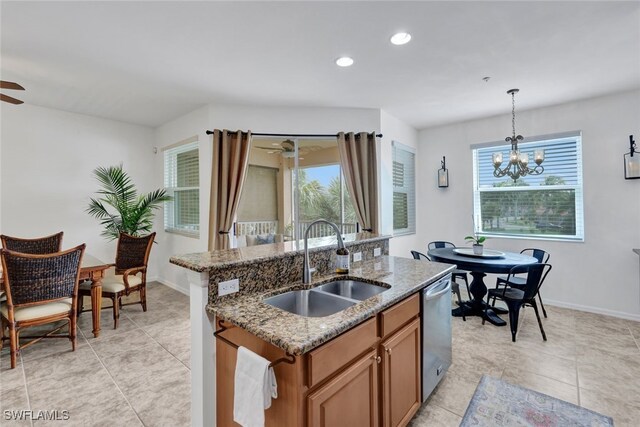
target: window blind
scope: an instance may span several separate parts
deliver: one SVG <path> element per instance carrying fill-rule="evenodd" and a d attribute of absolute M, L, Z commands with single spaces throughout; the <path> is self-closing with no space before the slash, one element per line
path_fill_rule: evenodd
<path fill-rule="evenodd" d="M 511 144 L 484 145 L 473 150 L 474 174 L 474 227 L 477 234 L 511 237 L 583 241 L 584 237 L 581 138 L 579 131 L 571 134 L 566 133 L 557 138 L 547 137 L 520 144 L 518 147 L 521 152 L 529 153 L 532 160 L 534 150 L 541 149 L 545 150 L 544 171 L 541 175 L 526 176 L 514 181 L 507 177 L 499 178 L 493 177 L 492 153 L 502 151 L 507 159 Z"/>
<path fill-rule="evenodd" d="M 393 140 L 392 145 L 392 171 L 393 193 L 393 226 L 395 235 L 410 234 L 414 234 L 416 229 L 416 223 L 415 206 L 416 202 L 415 193 L 415 153 L 412 149 Z"/>
<path fill-rule="evenodd" d="M 278 201 L 277 181 L 278 169 L 267 167 L 253 165 L 249 165 L 238 209 L 237 219 L 242 222 L 249 221 L 269 221 L 278 220 L 278 212 L 277 199 Z"/>
<path fill-rule="evenodd" d="M 164 150 L 164 182 L 167 192 L 173 199 L 165 203 L 164 210 L 164 230 L 170 232 L 177 232 L 190 235 L 199 235 L 199 157 L 198 142 L 194 141 Z"/>

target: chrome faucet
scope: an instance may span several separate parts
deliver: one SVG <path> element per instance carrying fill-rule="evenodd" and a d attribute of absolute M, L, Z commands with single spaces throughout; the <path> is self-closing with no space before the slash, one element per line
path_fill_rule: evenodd
<path fill-rule="evenodd" d="M 345 248 L 342 236 L 340 231 L 336 224 L 323 219 L 320 219 L 313 222 L 309 225 L 305 231 L 304 236 L 304 255 L 303 278 L 303 283 L 306 284 L 310 283 L 311 279 L 312 273 L 315 272 L 315 268 L 310 268 L 309 264 L 308 243 L 308 234 L 311 228 L 315 225 L 321 223 L 325 223 L 332 227 L 336 232 L 338 244 L 338 248 L 341 249 Z"/>

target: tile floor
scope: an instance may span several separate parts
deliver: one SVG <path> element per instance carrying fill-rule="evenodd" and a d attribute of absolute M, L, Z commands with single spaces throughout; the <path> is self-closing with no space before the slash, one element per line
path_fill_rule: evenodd
<path fill-rule="evenodd" d="M 0 357 L 0 426 L 42 424 L 47 422 L 8 422 L 4 416 L 7 409 L 68 410 L 70 419 L 66 421 L 50 421 L 48 424 L 89 426 L 190 426 L 189 329 L 188 297 L 159 284 L 153 282 L 149 287 L 149 311 L 144 314 L 139 306 L 123 307 L 119 329 L 113 331 L 110 310 L 102 312 L 103 328 L 100 338 L 92 338 L 90 313 L 83 313 L 79 325 L 79 345 L 73 354 L 67 340 L 41 342 L 23 351 L 16 370 L 10 370 L 6 345 Z M 458 426 L 482 374 L 488 374 L 612 416 L 617 426 L 637 426 L 640 415 L 640 323 L 604 316 L 547 306 L 549 317 L 544 323 L 549 341 L 543 343 L 532 309 L 524 309 L 517 343 L 511 343 L 508 327 L 482 326 L 480 318 L 453 318 L 453 346 L 454 362 L 445 378 L 411 423 L 412 426 Z"/>

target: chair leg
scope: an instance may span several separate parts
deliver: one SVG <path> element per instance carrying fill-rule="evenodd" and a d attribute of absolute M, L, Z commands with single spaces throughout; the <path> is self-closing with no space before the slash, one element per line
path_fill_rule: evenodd
<path fill-rule="evenodd" d="M 488 292 L 487 295 L 487 303 L 485 306 L 484 310 L 484 314 L 482 317 L 482 325 L 486 324 L 485 323 L 488 312 L 489 302 L 490 298 Z"/>
<path fill-rule="evenodd" d="M 83 310 L 84 306 L 84 294 L 83 296 L 82 294 L 78 296 L 77 311 L 77 316 L 79 317 L 81 314 Z"/>
<path fill-rule="evenodd" d="M 14 324 L 9 323 L 10 349 L 10 353 L 11 369 L 15 369 L 17 364 L 17 360 L 18 344 L 16 329 Z"/>
<path fill-rule="evenodd" d="M 4 319 L 0 314 L 0 350 L 2 350 L 5 336 L 5 326 Z"/>
<path fill-rule="evenodd" d="M 547 314 L 544 306 L 542 301 L 540 293 L 538 293 L 538 298 L 540 305 L 541 308 L 543 312 L 544 317 L 547 318 Z"/>
<path fill-rule="evenodd" d="M 547 341 L 546 333 L 545 332 L 542 324 L 537 305 L 535 299 L 531 299 L 531 304 L 534 309 L 537 319 L 540 330 L 544 341 Z"/>
<path fill-rule="evenodd" d="M 146 290 L 146 283 L 143 282 L 140 288 L 140 301 L 143 309 L 143 313 L 147 311 Z"/>
<path fill-rule="evenodd" d="M 459 307 L 461 307 L 461 309 L 463 321 L 466 321 L 466 318 L 463 311 L 464 307 L 462 302 L 459 287 L 457 287 L 455 291 L 455 292 L 457 296 Z"/>
<path fill-rule="evenodd" d="M 114 329 L 117 329 L 119 322 L 119 313 L 120 301 L 121 297 L 119 294 L 115 294 L 112 298 L 113 311 Z"/>
<path fill-rule="evenodd" d="M 518 327 L 519 315 L 520 309 L 523 303 L 519 302 L 511 303 L 507 301 L 507 303 L 509 314 L 509 320 L 512 338 L 512 342 L 516 342 L 516 336 Z"/>
<path fill-rule="evenodd" d="M 70 317 L 69 322 L 69 333 L 72 347 L 72 351 L 76 351 L 77 337 L 76 333 L 77 331 L 77 319 L 75 315 L 74 315 Z"/>

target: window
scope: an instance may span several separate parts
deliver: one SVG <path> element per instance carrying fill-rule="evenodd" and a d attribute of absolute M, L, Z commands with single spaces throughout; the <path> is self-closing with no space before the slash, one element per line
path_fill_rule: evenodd
<path fill-rule="evenodd" d="M 545 149 L 544 172 L 540 175 L 526 176 L 515 181 L 507 177 L 497 178 L 493 176 L 492 154 L 497 151 L 509 152 L 511 146 L 503 143 L 484 144 L 473 147 L 474 187 L 474 227 L 476 233 L 489 236 L 584 241 L 581 139 L 581 134 L 575 131 L 562 134 L 528 138 L 519 147 L 520 151 L 533 153 L 535 149 Z"/>
<path fill-rule="evenodd" d="M 195 237 L 199 237 L 199 154 L 197 136 L 164 150 L 164 185 L 172 200 L 164 204 L 164 227 L 165 231 L 183 234 Z"/>
<path fill-rule="evenodd" d="M 306 230 L 310 223 L 320 218 L 325 219 L 336 224 L 343 234 L 355 233 L 357 229 L 357 223 L 355 211 L 345 183 L 340 164 L 331 164 L 327 165 L 299 168 L 298 175 L 299 201 L 299 218 L 301 230 Z M 327 225 L 319 224 L 313 228 L 308 236 L 313 237 L 319 237 L 332 236 L 336 233 Z"/>
<path fill-rule="evenodd" d="M 395 141 L 392 141 L 392 162 L 393 198 L 393 221 L 394 235 L 414 234 L 416 229 L 415 218 L 415 155 L 414 150 Z"/>

